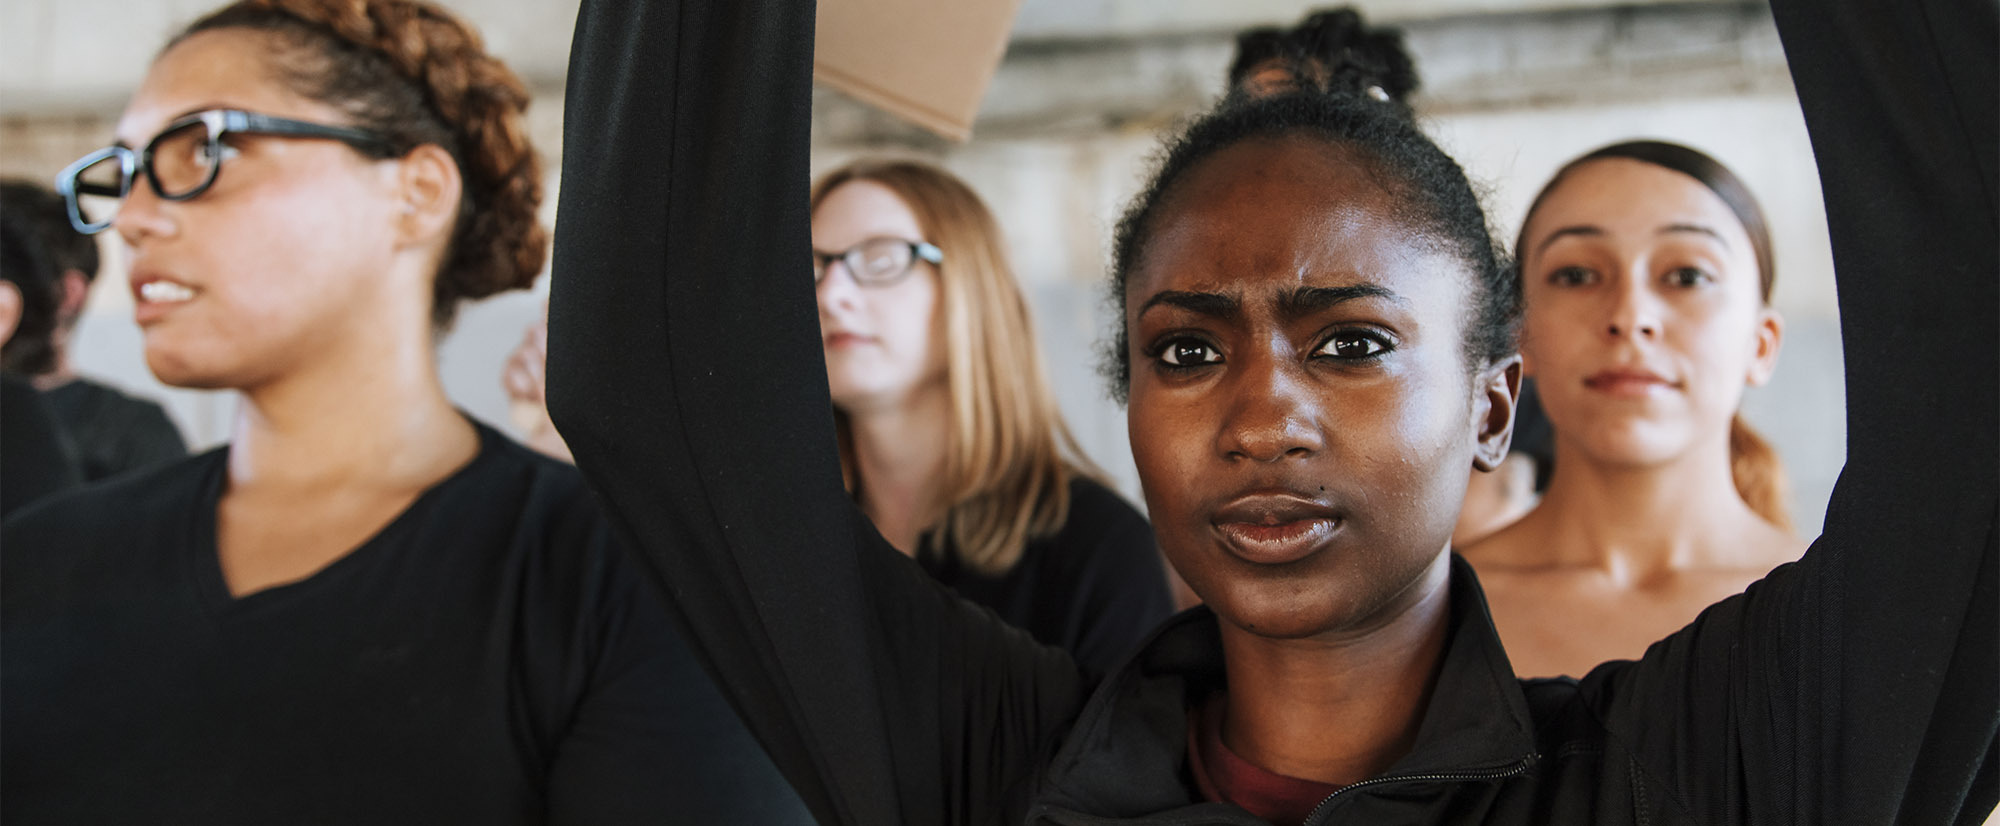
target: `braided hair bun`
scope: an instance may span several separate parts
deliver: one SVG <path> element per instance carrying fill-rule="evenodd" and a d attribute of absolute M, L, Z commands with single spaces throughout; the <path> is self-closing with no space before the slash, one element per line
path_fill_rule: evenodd
<path fill-rule="evenodd" d="M 1412 59 L 1404 46 L 1400 29 L 1370 26 L 1352 6 L 1313 13 L 1295 27 L 1287 29 L 1269 27 L 1246 30 L 1237 36 L 1237 54 L 1228 71 L 1231 96 L 1260 97 L 1298 91 L 1357 94 L 1396 104 L 1407 112 L 1409 96 L 1421 85 Z"/>
<path fill-rule="evenodd" d="M 542 194 L 540 163 L 529 141 L 523 114 L 530 99 L 524 84 L 507 66 L 486 52 L 477 32 L 441 7 L 419 0 L 240 0 L 191 23 L 167 48 L 199 32 L 222 29 L 247 29 L 272 35 L 277 72 L 294 92 L 348 112 L 354 125 L 386 136 L 399 153 L 430 143 L 445 149 L 457 162 L 464 184 L 455 230 L 434 282 L 432 316 L 437 327 L 448 327 L 460 302 L 529 286 L 546 261 L 549 239 L 536 217 Z"/>

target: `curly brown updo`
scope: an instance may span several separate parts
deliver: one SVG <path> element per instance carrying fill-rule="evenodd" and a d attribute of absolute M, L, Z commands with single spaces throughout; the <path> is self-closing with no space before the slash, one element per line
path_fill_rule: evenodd
<path fill-rule="evenodd" d="M 239 0 L 192 23 L 169 43 L 168 49 L 197 33 L 221 29 L 248 29 L 272 36 L 274 66 L 294 93 L 347 111 L 354 125 L 386 136 L 399 153 L 430 143 L 443 148 L 456 160 L 464 183 L 456 227 L 433 285 L 432 319 L 440 329 L 449 325 L 460 302 L 530 285 L 547 258 L 548 236 L 535 215 L 542 196 L 540 163 L 529 141 L 523 115 L 530 98 L 522 81 L 486 50 L 477 32 L 438 6 L 414 0 Z"/>

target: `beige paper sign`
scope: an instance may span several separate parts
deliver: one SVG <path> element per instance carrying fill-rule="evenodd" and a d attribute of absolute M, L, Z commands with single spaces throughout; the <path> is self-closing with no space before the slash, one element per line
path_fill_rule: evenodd
<path fill-rule="evenodd" d="M 966 141 L 987 87 L 1004 54 L 1019 0 L 821 0 L 818 6 L 815 51 L 815 78 L 830 87 L 953 140 Z"/>

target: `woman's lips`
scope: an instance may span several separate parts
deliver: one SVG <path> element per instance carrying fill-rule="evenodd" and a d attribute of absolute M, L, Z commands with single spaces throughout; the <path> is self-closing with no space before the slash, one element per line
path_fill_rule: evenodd
<path fill-rule="evenodd" d="M 1611 396 L 1623 398 L 1642 398 L 1671 389 L 1676 385 L 1649 371 L 1633 369 L 1617 369 L 1598 372 L 1585 378 L 1583 383 L 1590 389 Z"/>
<path fill-rule="evenodd" d="M 829 349 L 836 349 L 858 346 L 875 341 L 872 337 L 846 332 L 837 332 L 824 335 L 824 346 Z"/>
<path fill-rule="evenodd" d="M 178 306 L 194 299 L 199 292 L 188 285 L 163 277 L 150 275 L 141 275 L 132 279 L 131 288 L 135 299 L 134 314 L 135 322 L 143 326 L 163 316 Z"/>
<path fill-rule="evenodd" d="M 1219 510 L 1211 523 L 1217 535 L 1233 555 L 1250 562 L 1271 565 L 1293 562 L 1315 553 L 1330 542 L 1342 521 L 1329 505 L 1308 498 L 1283 493 L 1247 495 L 1234 500 Z"/>
<path fill-rule="evenodd" d="M 1325 518 L 1313 518 L 1273 524 L 1237 522 L 1220 522 L 1214 526 L 1224 543 L 1235 556 L 1253 563 L 1271 565 L 1290 563 L 1311 555 L 1329 542 L 1339 524 L 1337 520 Z"/>

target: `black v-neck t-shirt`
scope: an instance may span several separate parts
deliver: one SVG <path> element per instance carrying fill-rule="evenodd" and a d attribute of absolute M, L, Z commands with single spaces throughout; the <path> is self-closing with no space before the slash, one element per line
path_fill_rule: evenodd
<path fill-rule="evenodd" d="M 8 521 L 0 535 L 0 813 L 8 823 L 441 823 L 644 822 L 805 823 L 805 812 L 678 637 L 658 590 L 623 554 L 578 474 L 481 426 L 481 451 L 471 463 L 425 493 L 375 536 L 306 580 L 232 598 L 215 554 L 215 514 L 226 476 L 226 447 L 46 502 Z"/>

